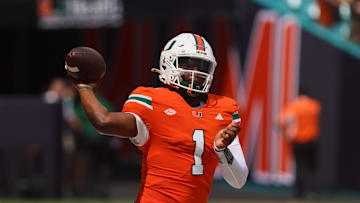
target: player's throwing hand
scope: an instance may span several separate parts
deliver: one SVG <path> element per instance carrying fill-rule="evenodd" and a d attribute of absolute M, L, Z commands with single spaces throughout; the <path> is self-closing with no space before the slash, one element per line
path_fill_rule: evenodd
<path fill-rule="evenodd" d="M 241 129 L 239 125 L 235 123 L 231 123 L 226 127 L 219 131 L 215 137 L 214 143 L 215 141 L 215 147 L 220 150 L 228 146 L 234 139 L 240 131 Z"/>
<path fill-rule="evenodd" d="M 92 89 L 96 89 L 100 86 L 105 75 L 105 74 L 104 72 L 96 82 L 86 83 L 80 83 L 72 80 L 71 79 L 69 76 L 70 81 L 72 81 L 72 82 L 77 89 L 85 87 L 88 87 Z"/>

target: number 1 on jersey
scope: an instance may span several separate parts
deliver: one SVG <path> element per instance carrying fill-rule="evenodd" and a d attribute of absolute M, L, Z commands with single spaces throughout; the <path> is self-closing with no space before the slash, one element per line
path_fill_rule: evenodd
<path fill-rule="evenodd" d="M 192 165 L 192 175 L 203 175 L 203 172 L 204 166 L 202 163 L 202 155 L 204 151 L 204 145 L 205 147 L 204 138 L 204 131 L 202 130 L 194 130 L 194 132 L 192 136 L 192 140 L 195 142 L 194 159 L 194 163 L 196 163 Z"/>

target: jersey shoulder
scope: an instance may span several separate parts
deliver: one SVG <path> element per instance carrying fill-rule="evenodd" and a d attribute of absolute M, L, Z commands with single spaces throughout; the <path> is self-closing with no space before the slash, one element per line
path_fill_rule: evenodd
<path fill-rule="evenodd" d="M 139 86 L 130 93 L 130 96 L 134 94 L 142 94 L 150 96 L 164 97 L 169 96 L 174 92 L 165 87 L 151 87 Z"/>
<path fill-rule="evenodd" d="M 126 101 L 124 105 L 123 111 L 128 110 L 131 106 L 131 109 L 138 108 L 142 109 L 144 108 L 148 110 L 153 110 L 154 108 L 154 103 L 156 107 L 157 106 L 160 105 L 165 102 L 165 103 L 170 100 L 173 96 L 174 93 L 172 92 L 167 88 L 159 87 L 155 88 L 153 87 L 149 87 L 139 86 L 131 92 Z"/>
<path fill-rule="evenodd" d="M 138 87 L 133 90 L 130 94 L 129 97 L 132 95 L 137 94 L 151 96 L 153 95 L 155 90 L 157 89 L 153 87 L 138 86 Z"/>
<path fill-rule="evenodd" d="M 209 103 L 209 107 L 213 109 L 214 111 L 223 112 L 226 114 L 227 114 L 232 117 L 232 122 L 238 123 L 239 124 L 241 123 L 241 119 L 239 115 L 239 108 L 235 100 L 229 97 L 212 94 L 208 94 Z"/>
<path fill-rule="evenodd" d="M 213 94 L 208 94 L 209 104 L 210 105 L 214 107 L 219 108 L 225 109 L 228 111 L 238 111 L 239 108 L 235 100 L 229 97 Z"/>
<path fill-rule="evenodd" d="M 126 101 L 123 109 L 125 109 L 129 106 L 140 108 L 147 108 L 152 110 L 153 108 L 152 104 L 154 93 L 155 88 L 151 87 L 149 87 L 139 86 L 131 92 Z"/>

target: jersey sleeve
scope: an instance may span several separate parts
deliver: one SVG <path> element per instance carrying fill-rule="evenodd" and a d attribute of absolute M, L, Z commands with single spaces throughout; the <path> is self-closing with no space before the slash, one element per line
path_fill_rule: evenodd
<path fill-rule="evenodd" d="M 144 122 L 137 114 L 130 112 L 125 112 L 131 114 L 135 117 L 136 121 L 137 130 L 137 134 L 135 137 L 129 138 L 132 143 L 136 146 L 141 147 L 145 145 L 146 144 L 149 137 L 149 132 L 148 128 Z"/>
<path fill-rule="evenodd" d="M 233 100 L 231 105 L 232 111 L 232 121 L 233 123 L 237 123 L 239 126 L 241 123 L 241 118 L 239 114 L 239 108 L 235 101 Z"/>
<path fill-rule="evenodd" d="M 139 147 L 143 147 L 146 143 L 149 138 L 149 132 L 148 130 L 151 124 L 151 114 L 153 110 L 152 99 L 153 93 L 151 88 L 142 87 L 138 87 L 132 92 L 130 94 L 123 107 L 122 112 L 129 113 L 135 116 L 136 120 L 138 135 L 135 137 L 130 139 L 134 145 Z"/>
<path fill-rule="evenodd" d="M 243 124 L 243 121 L 239 112 L 241 112 L 240 111 L 239 107 L 234 99 L 227 97 L 222 96 L 219 100 L 220 105 L 219 106 L 221 107 L 221 111 L 227 116 L 225 117 L 224 117 L 227 122 L 230 122 L 227 124 L 233 123 L 238 124 L 241 128 Z M 237 134 L 240 135 L 241 135 L 242 132 L 241 131 Z"/>
<path fill-rule="evenodd" d="M 138 115 L 144 119 L 145 118 L 147 113 L 152 111 L 153 110 L 152 101 L 152 97 L 153 93 L 150 88 L 142 87 L 138 87 L 132 92 L 130 94 L 123 107 L 123 112 L 130 112 L 134 113 Z"/>

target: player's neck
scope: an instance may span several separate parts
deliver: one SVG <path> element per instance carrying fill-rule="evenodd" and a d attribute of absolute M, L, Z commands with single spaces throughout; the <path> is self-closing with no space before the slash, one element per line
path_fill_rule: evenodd
<path fill-rule="evenodd" d="M 190 96 L 187 92 L 187 90 L 181 89 L 179 89 L 178 92 L 190 106 L 196 108 L 200 108 L 206 103 L 207 99 L 207 94 L 199 94 L 195 96 Z"/>
<path fill-rule="evenodd" d="M 191 107 L 196 108 L 200 108 L 205 104 L 206 104 L 208 97 L 208 95 L 204 93 L 202 94 L 200 93 L 196 96 L 192 96 L 188 95 L 187 90 L 180 88 L 175 88 L 171 86 L 165 85 L 161 86 L 164 87 L 165 87 L 171 90 L 176 92 L 182 96 L 183 98 Z"/>

